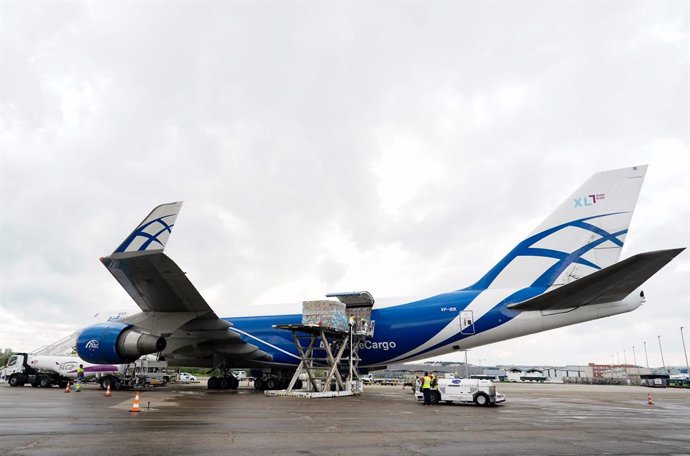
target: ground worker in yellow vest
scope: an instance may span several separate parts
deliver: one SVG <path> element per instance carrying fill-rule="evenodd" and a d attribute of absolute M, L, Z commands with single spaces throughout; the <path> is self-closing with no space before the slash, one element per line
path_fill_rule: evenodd
<path fill-rule="evenodd" d="M 75 392 L 80 392 L 81 388 L 81 384 L 84 380 L 85 377 L 83 365 L 81 363 L 77 369 L 77 380 L 75 388 Z"/>
<path fill-rule="evenodd" d="M 431 377 L 430 377 L 428 372 L 424 372 L 424 376 L 422 378 L 423 405 L 429 406 L 431 405 L 430 398 Z"/>

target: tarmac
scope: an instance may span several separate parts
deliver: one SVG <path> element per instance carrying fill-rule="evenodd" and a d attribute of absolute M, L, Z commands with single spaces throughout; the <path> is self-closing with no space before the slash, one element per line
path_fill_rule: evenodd
<path fill-rule="evenodd" d="M 266 397 L 244 383 L 238 391 L 208 391 L 202 384 L 172 385 L 141 392 L 141 413 L 130 413 L 135 393 L 116 391 L 107 399 L 96 385 L 86 385 L 80 393 L 65 394 L 60 388 L 45 389 L 29 387 L 13 388 L 0 383 L 0 455 L 194 455 L 241 454 L 264 455 L 521 455 L 653 455 L 690 454 L 690 390 L 658 389 L 629 386 L 554 384 L 498 384 L 498 390 L 507 396 L 506 403 L 493 407 L 447 404 L 425 407 L 415 401 L 409 387 L 367 386 L 363 395 L 330 399 L 310 399 L 286 397 Z M 654 405 L 647 404 L 647 393 L 652 393 Z"/>

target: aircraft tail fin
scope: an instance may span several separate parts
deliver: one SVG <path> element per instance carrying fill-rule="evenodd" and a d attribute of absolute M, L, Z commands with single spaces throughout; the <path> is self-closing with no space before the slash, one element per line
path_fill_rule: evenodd
<path fill-rule="evenodd" d="M 117 248 L 112 254 L 140 253 L 145 253 L 162 252 L 164 249 L 177 217 L 181 208 L 182 201 L 157 206 L 151 212 Z"/>
<path fill-rule="evenodd" d="M 526 287 L 547 287 L 566 284 L 616 263 L 619 259 L 645 174 L 647 169 L 645 165 L 600 172 L 595 174 L 572 194 L 505 257 L 474 285 L 470 289 Z"/>

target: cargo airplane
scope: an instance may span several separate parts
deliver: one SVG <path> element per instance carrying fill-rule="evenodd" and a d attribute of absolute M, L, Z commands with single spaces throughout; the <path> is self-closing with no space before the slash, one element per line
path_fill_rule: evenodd
<path fill-rule="evenodd" d="M 393 302 L 372 308 L 371 318 L 375 323 L 374 335 L 359 346 L 360 367 L 364 369 L 436 356 L 551 329 L 633 311 L 646 301 L 640 286 L 681 252 L 684 247 L 640 253 L 618 262 L 647 167 L 637 166 L 595 173 L 550 215 L 481 278 L 470 286 L 419 299 Z M 263 389 L 281 387 L 292 374 L 300 360 L 290 332 L 273 326 L 301 323 L 301 314 L 219 318 L 181 270 L 163 251 L 181 207 L 181 201 L 157 206 L 113 252 L 101 261 L 141 309 L 140 313 L 87 327 L 78 336 L 77 347 L 79 357 L 91 363 L 123 364 L 146 354 L 159 353 L 172 366 L 220 368 L 224 375 L 209 380 L 209 388 L 237 388 L 237 383 L 229 369 L 240 368 L 262 369 L 264 375 L 256 384 Z M 372 306 L 374 301 L 368 292 L 327 294 L 347 303 L 357 302 Z"/>

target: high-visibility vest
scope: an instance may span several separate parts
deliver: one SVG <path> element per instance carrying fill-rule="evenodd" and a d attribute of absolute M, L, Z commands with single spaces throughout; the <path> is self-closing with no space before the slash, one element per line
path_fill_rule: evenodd
<path fill-rule="evenodd" d="M 423 378 L 423 382 L 422 389 L 428 389 L 430 388 L 431 378 L 428 376 L 424 376 Z"/>

